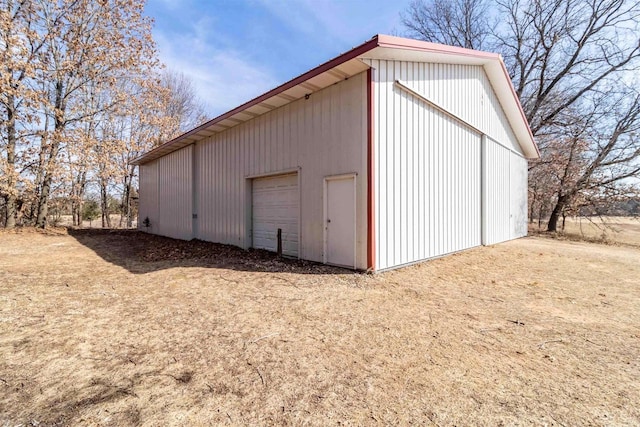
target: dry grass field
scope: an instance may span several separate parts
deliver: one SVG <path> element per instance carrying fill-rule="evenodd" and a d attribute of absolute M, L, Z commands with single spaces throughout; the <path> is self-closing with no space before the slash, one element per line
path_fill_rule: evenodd
<path fill-rule="evenodd" d="M 473 250 L 387 273 L 367 275 L 300 262 L 276 260 L 270 255 L 199 242 L 178 242 L 131 231 L 54 231 L 46 234 L 26 231 L 0 234 L 0 426 L 99 425 L 390 425 L 638 425 L 640 421 L 640 248 L 533 237 Z"/>
<path fill-rule="evenodd" d="M 640 247 L 640 217 L 567 217 L 565 225 L 565 230 L 559 233 L 560 237 L 564 237 L 575 240 L 585 240 L 595 242 Z M 532 231 L 537 232 L 537 227 L 533 226 Z"/>

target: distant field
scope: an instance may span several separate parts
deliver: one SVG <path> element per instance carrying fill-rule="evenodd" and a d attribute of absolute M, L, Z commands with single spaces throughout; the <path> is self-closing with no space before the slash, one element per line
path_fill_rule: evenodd
<path fill-rule="evenodd" d="M 597 242 L 599 241 L 607 243 L 630 245 L 640 247 L 640 217 L 569 217 L 566 219 L 565 230 L 560 232 L 570 239 L 583 239 Z M 533 226 L 530 230 L 534 232 L 538 231 L 537 226 Z"/>
<path fill-rule="evenodd" d="M 640 248 L 532 237 L 468 251 L 383 274 L 369 275 L 308 263 L 277 259 L 269 254 L 200 242 L 182 242 L 129 230 L 54 230 L 46 234 L 26 230 L 14 233 L 0 232 L 0 426 L 90 425 L 94 426 L 279 425 L 470 425 L 477 426 L 522 425 L 636 425 L 640 419 Z M 618 238 L 636 224 L 622 222 Z"/>
<path fill-rule="evenodd" d="M 102 223 L 100 218 L 92 221 L 84 220 L 81 228 L 102 228 Z M 73 221 L 71 215 L 61 215 L 59 223 L 56 225 L 63 226 L 72 226 Z M 118 228 L 120 221 L 120 214 L 112 214 L 110 216 L 112 228 Z M 137 221 L 135 218 L 133 222 L 132 228 L 137 228 Z M 126 225 L 122 227 L 126 229 Z"/>

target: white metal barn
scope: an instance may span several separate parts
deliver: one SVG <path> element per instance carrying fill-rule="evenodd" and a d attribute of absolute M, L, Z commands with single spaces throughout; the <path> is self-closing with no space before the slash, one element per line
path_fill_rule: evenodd
<path fill-rule="evenodd" d="M 521 237 L 527 234 L 527 158 L 538 158 L 538 150 L 500 55 L 382 35 L 378 35 L 360 46 L 144 154 L 134 162 L 140 166 L 140 229 L 179 239 L 199 239 L 250 248 L 276 249 L 276 231 L 280 228 L 284 255 L 359 269 L 384 270 L 474 247 Z"/>

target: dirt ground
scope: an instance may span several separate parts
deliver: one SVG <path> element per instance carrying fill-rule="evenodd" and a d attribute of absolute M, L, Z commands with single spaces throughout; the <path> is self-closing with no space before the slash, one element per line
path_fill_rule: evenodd
<path fill-rule="evenodd" d="M 43 234 L 29 231 L 0 234 L 0 425 L 7 425 L 281 425 L 550 425 L 638 425 L 640 421 L 640 248 L 607 245 L 532 237 L 472 250 L 388 273 L 367 275 L 300 262 L 278 260 L 262 252 L 248 252 L 201 242 L 178 242 L 131 231 L 84 230 Z"/>

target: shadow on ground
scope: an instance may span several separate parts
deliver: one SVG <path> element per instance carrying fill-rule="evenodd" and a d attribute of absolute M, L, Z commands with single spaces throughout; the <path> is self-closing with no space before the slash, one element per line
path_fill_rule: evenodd
<path fill-rule="evenodd" d="M 358 274 L 350 270 L 297 259 L 280 258 L 274 253 L 262 250 L 244 250 L 238 247 L 196 240 L 186 241 L 145 233 L 137 230 L 109 229 L 79 229 L 69 228 L 67 233 L 106 261 L 124 268 L 136 275 L 176 267 L 196 267 L 223 268 L 241 271 L 266 272 L 286 272 L 300 274 Z"/>

